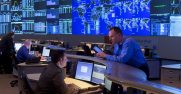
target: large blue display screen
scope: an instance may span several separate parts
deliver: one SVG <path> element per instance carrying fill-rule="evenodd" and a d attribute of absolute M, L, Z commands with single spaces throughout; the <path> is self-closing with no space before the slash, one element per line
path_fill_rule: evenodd
<path fill-rule="evenodd" d="M 124 34 L 127 35 L 137 35 L 146 36 L 150 35 L 150 1 L 152 0 L 73 0 L 73 4 L 72 5 L 73 9 L 72 14 L 72 34 L 81 34 L 100 35 L 107 35 L 110 27 L 114 26 L 118 26 L 122 29 Z"/>

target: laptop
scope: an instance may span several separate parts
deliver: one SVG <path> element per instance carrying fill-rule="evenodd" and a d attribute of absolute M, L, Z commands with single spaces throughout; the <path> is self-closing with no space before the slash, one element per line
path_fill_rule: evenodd
<path fill-rule="evenodd" d="M 16 51 L 17 51 L 24 45 L 21 43 L 15 43 L 15 45 L 14 46 Z"/>
<path fill-rule="evenodd" d="M 45 47 L 43 47 L 42 56 L 49 57 L 50 53 L 50 49 L 48 49 Z"/>
<path fill-rule="evenodd" d="M 42 56 L 44 57 L 40 59 L 42 60 L 39 61 L 43 62 L 50 61 L 49 57 L 50 59 L 50 49 L 48 49 L 45 47 L 43 47 Z"/>
<path fill-rule="evenodd" d="M 91 81 L 92 72 L 93 68 L 93 63 L 86 62 L 80 61 L 78 61 L 76 72 L 75 78 L 81 80 L 87 81 Z"/>

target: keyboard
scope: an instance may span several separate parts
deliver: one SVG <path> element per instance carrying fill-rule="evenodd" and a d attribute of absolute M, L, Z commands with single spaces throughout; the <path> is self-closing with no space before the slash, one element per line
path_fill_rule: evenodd
<path fill-rule="evenodd" d="M 81 89 L 85 89 L 93 86 L 93 85 L 83 81 L 72 78 L 66 77 L 64 80 L 66 84 L 73 84 L 77 86 Z"/>

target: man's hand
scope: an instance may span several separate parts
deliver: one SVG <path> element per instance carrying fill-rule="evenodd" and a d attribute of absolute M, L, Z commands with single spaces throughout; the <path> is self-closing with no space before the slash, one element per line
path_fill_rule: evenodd
<path fill-rule="evenodd" d="M 96 56 L 99 57 L 104 58 L 108 55 L 103 52 L 99 52 L 101 53 L 97 53 Z"/>
<path fill-rule="evenodd" d="M 65 94 L 79 94 L 79 92 L 80 88 L 74 84 L 68 84 L 68 88 L 69 88 L 67 93 Z"/>

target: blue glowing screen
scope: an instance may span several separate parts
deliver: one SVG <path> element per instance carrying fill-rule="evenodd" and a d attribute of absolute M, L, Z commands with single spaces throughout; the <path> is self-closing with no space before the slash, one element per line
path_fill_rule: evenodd
<path fill-rule="evenodd" d="M 48 6 L 59 5 L 59 0 L 46 0 L 46 2 Z"/>
<path fill-rule="evenodd" d="M 114 26 L 118 26 L 122 29 L 124 34 L 127 35 L 134 35 L 149 36 L 150 34 L 150 1 L 152 0 L 73 0 L 72 7 L 73 7 L 72 16 L 72 25 L 73 23 L 72 29 L 72 33 L 75 34 L 81 34 L 100 35 L 107 35 L 110 27 Z"/>

